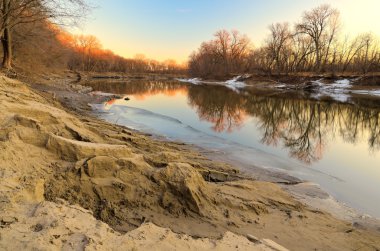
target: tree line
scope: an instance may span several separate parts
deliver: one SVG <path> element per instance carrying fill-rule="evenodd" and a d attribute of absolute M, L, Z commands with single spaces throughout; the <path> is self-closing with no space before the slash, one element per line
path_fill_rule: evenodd
<path fill-rule="evenodd" d="M 130 59 L 119 56 L 109 50 L 105 50 L 97 38 L 93 36 L 81 35 L 73 35 L 65 31 L 62 27 L 75 25 L 81 22 L 91 8 L 85 0 L 0 0 L 0 38 L 3 57 L 2 68 L 9 71 L 17 67 L 24 69 L 29 68 L 35 70 L 37 66 L 48 68 L 66 68 L 76 71 L 102 72 L 139 73 L 184 73 L 187 69 L 191 75 L 207 78 L 221 78 L 236 74 L 246 73 L 267 74 L 286 74 L 306 72 L 317 73 L 367 73 L 380 71 L 380 47 L 379 40 L 371 33 L 360 34 L 352 38 L 341 35 L 341 24 L 339 11 L 328 5 L 322 5 L 311 10 L 304 12 L 300 21 L 293 25 L 286 23 L 276 23 L 269 26 L 269 34 L 261 47 L 254 47 L 248 37 L 236 31 L 230 31 L 222 30 L 215 33 L 214 38 L 210 41 L 202 43 L 198 50 L 191 54 L 187 65 L 178 64 L 173 60 L 159 61 L 145 58 L 142 54 Z"/>
<path fill-rule="evenodd" d="M 322 73 L 342 73 L 346 72 L 363 74 L 380 71 L 380 45 L 378 39 L 371 33 L 360 34 L 353 38 L 341 35 L 340 12 L 329 5 L 322 5 L 309 11 L 304 12 L 300 21 L 293 26 L 286 22 L 271 24 L 269 28 L 269 34 L 262 46 L 254 48 L 249 38 L 235 30 L 231 32 L 224 30 L 219 31 L 214 34 L 214 40 L 202 43 L 198 50 L 192 53 L 189 59 L 189 73 L 195 76 L 206 77 L 223 77 L 233 74 L 243 73 L 274 74 L 284 74 L 305 72 Z"/>
<path fill-rule="evenodd" d="M 68 69 L 76 71 L 97 72 L 144 73 L 150 72 L 159 73 L 176 73 L 185 71 L 185 67 L 172 60 L 159 61 L 145 58 L 142 54 L 132 59 L 125 58 L 103 48 L 100 42 L 96 37 L 89 35 L 74 35 L 68 32 L 63 28 L 75 26 L 82 22 L 91 8 L 87 0 L 0 0 L 0 38 L 3 58 L 1 66 L 4 71 L 26 70 L 35 71 L 39 69 Z"/>
<path fill-rule="evenodd" d="M 146 58 L 143 54 L 138 54 L 133 58 L 129 59 L 118 55 L 111 51 L 103 49 L 100 41 L 95 37 L 91 35 L 73 35 L 61 30 L 58 36 L 58 39 L 71 50 L 71 54 L 67 62 L 67 66 L 70 70 L 74 70 L 90 72 L 109 72 L 132 73 L 177 73 L 185 71 L 185 66 L 177 63 L 175 60 L 170 59 L 160 62 L 161 61 Z"/>

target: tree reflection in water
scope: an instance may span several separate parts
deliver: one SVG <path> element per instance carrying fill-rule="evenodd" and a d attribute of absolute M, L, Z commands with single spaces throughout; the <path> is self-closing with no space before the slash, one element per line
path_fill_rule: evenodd
<path fill-rule="evenodd" d="M 335 137 L 340 136 L 346 142 L 353 144 L 363 138 L 368 137 L 368 144 L 371 151 L 376 151 L 380 149 L 380 110 L 347 104 L 282 97 L 274 97 L 250 95 L 241 95 L 224 87 L 206 86 L 191 86 L 188 93 L 189 103 L 197 110 L 199 117 L 214 124 L 213 129 L 218 132 L 225 131 L 231 131 L 242 126 L 246 118 L 250 116 L 257 119 L 262 136 L 261 143 L 276 146 L 280 144 L 287 148 L 291 156 L 307 163 L 311 163 L 320 160 L 326 147 Z"/>
<path fill-rule="evenodd" d="M 170 96 L 177 92 L 182 91 L 186 92 L 187 86 L 182 84 L 177 81 L 156 81 L 136 80 L 132 81 L 134 82 L 124 81 L 114 81 L 110 82 L 98 81 L 91 81 L 85 84 L 94 88 L 94 90 L 101 91 L 107 93 L 111 93 L 133 95 L 137 96 L 140 99 L 144 99 L 144 96 L 148 96 L 157 94 L 162 93 Z"/>
<path fill-rule="evenodd" d="M 232 132 L 233 130 L 241 127 L 246 117 L 244 107 L 246 100 L 243 96 L 238 95 L 234 92 L 226 88 L 222 88 L 213 86 L 190 86 L 188 93 L 188 99 L 191 106 L 197 110 L 197 113 L 200 119 L 213 123 L 213 130 L 217 132 L 221 132 L 225 131 Z"/>
<path fill-rule="evenodd" d="M 179 92 L 188 97 L 188 103 L 197 113 L 200 119 L 213 123 L 212 129 L 217 132 L 232 132 L 243 126 L 247 118 L 251 117 L 258 121 L 258 127 L 262 134 L 261 142 L 268 145 L 283 146 L 288 149 L 291 156 L 307 163 L 311 163 L 320 160 L 327 145 L 337 137 L 341 137 L 345 142 L 353 144 L 366 137 L 370 151 L 378 151 L 380 147 L 380 109 L 366 107 L 360 99 L 361 105 L 354 105 L 325 101 L 316 101 L 299 98 L 292 98 L 288 96 L 271 96 L 250 94 L 247 92 L 243 95 L 221 86 L 205 86 L 187 85 L 174 81 L 170 82 L 156 81 L 140 81 L 131 83 L 118 83 L 108 84 L 100 83 L 98 86 L 91 84 L 95 89 L 107 92 L 133 95 L 137 98 L 141 99 L 147 96 L 162 93 L 169 96 Z"/>

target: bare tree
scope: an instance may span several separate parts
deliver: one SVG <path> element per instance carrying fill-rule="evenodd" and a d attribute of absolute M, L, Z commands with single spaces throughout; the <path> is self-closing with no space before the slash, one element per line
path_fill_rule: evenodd
<path fill-rule="evenodd" d="M 340 46 L 339 65 L 340 68 L 341 66 L 341 71 L 346 71 L 353 61 L 354 58 L 358 56 L 359 51 L 361 51 L 364 46 L 363 41 L 359 36 L 354 39 L 355 40 L 349 41 L 347 37 L 345 39 Z"/>
<path fill-rule="evenodd" d="M 101 44 L 99 40 L 95 37 L 91 35 L 76 35 L 78 36 L 74 36 L 72 47 L 80 54 L 81 58 L 81 70 L 84 71 L 90 71 L 94 68 L 94 64 L 93 60 L 95 52 L 101 50 Z"/>
<path fill-rule="evenodd" d="M 296 27 L 297 32 L 306 34 L 312 38 L 316 55 L 315 60 L 315 68 L 318 72 L 321 70 L 322 56 L 322 49 L 328 46 L 334 38 L 337 29 L 339 16 L 339 12 L 328 5 L 322 5 L 318 7 L 304 13 L 301 23 L 297 24 Z"/>
<path fill-rule="evenodd" d="M 229 52 L 230 56 L 231 67 L 233 71 L 238 71 L 245 70 L 244 68 L 245 60 L 251 49 L 251 42 L 249 38 L 245 35 L 240 34 L 238 31 L 234 30 L 231 32 L 232 38 L 231 37 L 230 54 Z"/>
<path fill-rule="evenodd" d="M 371 33 L 368 33 L 361 36 L 361 42 L 362 46 L 358 53 L 358 58 L 357 62 L 360 66 L 362 73 L 366 74 L 366 73 L 370 71 L 371 67 L 375 65 L 378 60 L 379 51 L 378 44 L 375 38 Z"/>
<path fill-rule="evenodd" d="M 294 72 L 307 71 L 310 66 L 309 64 L 311 59 L 311 55 L 315 52 L 314 51 L 312 47 L 312 42 L 310 38 L 311 37 L 306 36 L 303 34 L 297 34 L 293 36 L 292 37 L 292 45 L 293 43 L 292 52 L 292 71 Z"/>
<path fill-rule="evenodd" d="M 191 55 L 189 63 L 190 70 L 194 75 L 205 76 L 210 74 L 216 77 L 223 77 L 231 73 L 236 72 L 245 71 L 247 63 L 248 56 L 251 50 L 251 43 L 248 37 L 239 33 L 238 31 L 233 31 L 229 32 L 225 30 L 222 30 L 215 33 L 213 40 L 203 43 L 198 50 Z"/>
<path fill-rule="evenodd" d="M 281 65 L 283 65 L 286 58 L 284 51 L 287 44 L 290 40 L 292 36 L 288 23 L 277 23 L 269 26 L 270 34 L 269 38 L 267 40 L 267 44 L 270 56 L 272 58 L 272 62 L 275 62 L 278 74 L 283 70 Z"/>

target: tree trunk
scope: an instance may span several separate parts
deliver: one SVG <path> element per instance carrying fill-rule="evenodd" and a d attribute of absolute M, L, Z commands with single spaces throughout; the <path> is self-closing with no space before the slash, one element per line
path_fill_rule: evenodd
<path fill-rule="evenodd" d="M 5 69 L 12 69 L 12 39 L 11 34 L 9 28 L 5 28 L 4 33 L 1 40 L 3 48 L 3 56 L 2 67 Z"/>
<path fill-rule="evenodd" d="M 4 31 L 2 35 L 1 40 L 3 48 L 3 58 L 2 67 L 6 69 L 11 69 L 12 67 L 12 46 L 11 31 L 9 25 L 10 7 L 11 1 L 9 0 L 3 0 L 3 13 L 4 19 L 3 23 Z"/>
<path fill-rule="evenodd" d="M 315 41 L 316 51 L 316 70 L 319 74 L 320 70 L 321 62 L 320 57 L 320 53 L 319 42 L 317 41 Z"/>

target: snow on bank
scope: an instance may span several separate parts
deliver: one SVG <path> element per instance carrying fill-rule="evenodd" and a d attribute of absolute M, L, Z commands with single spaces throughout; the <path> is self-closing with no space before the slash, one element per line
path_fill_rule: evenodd
<path fill-rule="evenodd" d="M 242 76 L 238 76 L 234 78 L 225 82 L 226 87 L 227 87 L 235 91 L 239 91 L 239 89 L 241 89 L 245 87 L 247 85 L 243 82 L 239 80 L 243 77 Z"/>
<path fill-rule="evenodd" d="M 322 79 L 311 82 L 314 84 L 318 87 L 317 92 L 311 96 L 319 100 L 322 97 L 329 97 L 336 101 L 341 102 L 346 102 L 350 99 L 349 90 L 352 86 L 350 80 L 346 79 L 344 79 L 338 80 L 331 84 L 326 84 L 322 82 Z"/>
<path fill-rule="evenodd" d="M 334 83 L 330 85 L 333 88 L 350 88 L 351 86 L 351 81 L 347 79 L 340 79 L 342 80 L 338 80 L 334 82 Z"/>
<path fill-rule="evenodd" d="M 356 90 L 352 89 L 353 86 L 351 81 L 347 79 L 340 79 L 342 80 L 338 80 L 331 84 L 324 84 L 321 80 L 313 81 L 312 83 L 317 87 L 316 89 L 316 93 L 312 95 L 314 98 L 319 99 L 322 97 L 329 97 L 337 101 L 342 102 L 347 102 L 353 93 L 354 94 L 365 95 L 376 96 L 380 96 L 380 90 L 376 89 L 370 90 Z"/>
<path fill-rule="evenodd" d="M 302 91 L 302 90 L 311 92 L 311 97 L 320 100 L 320 99 L 328 97 L 336 101 L 341 102 L 348 102 L 352 95 L 353 94 L 365 95 L 376 96 L 380 96 L 380 89 L 374 89 L 370 90 L 366 89 L 361 90 L 359 89 L 353 89 L 354 85 L 352 83 L 356 80 L 343 79 L 337 80 L 332 83 L 323 83 L 324 78 L 317 80 L 308 82 L 301 85 L 291 84 L 287 84 L 279 83 L 273 86 L 279 89 L 293 90 L 297 90 Z"/>
<path fill-rule="evenodd" d="M 181 78 L 175 79 L 181 82 L 194 84 L 195 85 L 206 84 L 223 85 L 235 91 L 238 91 L 246 86 L 246 84 L 241 80 L 247 78 L 245 75 L 241 76 L 239 76 L 241 75 L 237 76 L 232 79 L 228 80 L 224 82 L 210 81 L 205 81 L 199 78 L 193 78 L 187 79 Z"/>
<path fill-rule="evenodd" d="M 109 97 L 113 97 L 117 94 L 110 93 L 99 91 L 93 91 L 88 94 L 95 96 Z"/>
<path fill-rule="evenodd" d="M 201 79 L 197 78 L 183 79 L 185 78 L 177 78 L 179 79 L 175 79 L 181 82 L 194 84 L 197 85 L 201 84 L 204 82 Z"/>

